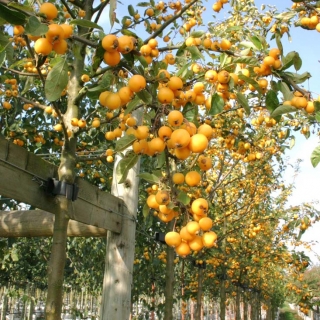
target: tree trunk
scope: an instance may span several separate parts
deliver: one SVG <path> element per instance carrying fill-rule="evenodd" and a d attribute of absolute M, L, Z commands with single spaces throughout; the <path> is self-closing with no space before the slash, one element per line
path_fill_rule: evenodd
<path fill-rule="evenodd" d="M 197 296 L 196 313 L 196 319 L 201 319 L 202 304 L 203 286 L 202 288 L 203 276 L 203 270 L 204 269 L 200 268 L 198 270 L 198 287 Z"/>
<path fill-rule="evenodd" d="M 248 320 L 248 302 L 246 294 L 244 294 L 243 301 L 244 304 L 243 317 L 244 320 Z"/>
<path fill-rule="evenodd" d="M 66 258 L 67 229 L 69 220 L 67 216 L 68 212 L 68 200 L 63 196 L 57 196 L 57 200 L 59 201 L 60 205 L 60 211 L 55 214 L 55 219 L 53 237 L 53 241 L 51 255 L 48 267 L 48 288 L 46 304 L 46 320 L 60 320 L 61 316 L 63 295 L 63 286 L 64 270 Z"/>
<path fill-rule="evenodd" d="M 174 293 L 174 257 L 175 253 L 173 248 L 167 246 L 167 260 L 166 267 L 165 282 L 166 282 L 164 294 L 165 296 L 165 303 L 164 320 L 173 320 L 173 315 Z M 171 231 L 173 226 L 171 222 L 167 225 Z"/>
<path fill-rule="evenodd" d="M 181 320 L 185 320 L 186 309 L 187 305 L 186 301 L 184 299 L 184 285 L 185 287 L 184 278 L 184 271 L 185 261 L 183 258 L 182 262 L 181 273 Z"/>
<path fill-rule="evenodd" d="M 236 294 L 237 292 L 236 299 L 235 309 L 236 315 L 236 320 L 241 320 L 241 311 L 240 302 L 241 292 L 240 287 L 237 287 L 237 289 Z"/>
<path fill-rule="evenodd" d="M 226 318 L 226 295 L 225 280 L 221 280 L 220 293 L 220 318 L 221 320 L 225 320 Z"/>
<path fill-rule="evenodd" d="M 6 319 L 6 315 L 8 307 L 8 299 L 7 290 L 5 287 L 4 291 L 2 305 L 1 320 L 5 320 Z"/>
<path fill-rule="evenodd" d="M 100 319 L 105 320 L 114 319 L 125 320 L 130 319 L 131 301 L 131 291 L 133 267 L 135 238 L 136 221 L 138 205 L 139 188 L 138 184 L 139 180 L 137 176 L 139 173 L 140 161 L 129 171 L 125 184 L 117 184 L 116 169 L 114 172 L 112 190 L 112 194 L 124 200 L 122 228 L 120 235 L 112 232 L 108 232 L 107 240 L 105 272 L 104 276 L 102 300 L 101 304 Z M 119 159 L 117 157 L 115 165 L 115 169 Z"/>

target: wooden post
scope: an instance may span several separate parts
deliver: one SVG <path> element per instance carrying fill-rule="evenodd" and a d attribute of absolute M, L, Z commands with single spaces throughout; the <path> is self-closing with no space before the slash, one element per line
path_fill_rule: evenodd
<path fill-rule="evenodd" d="M 131 291 L 133 267 L 135 239 L 136 221 L 138 205 L 139 180 L 137 176 L 140 168 L 140 160 L 129 172 L 126 180 L 124 184 L 118 184 L 115 169 L 114 172 L 112 190 L 113 195 L 123 200 L 124 204 L 121 208 L 122 216 L 122 229 L 120 235 L 108 231 L 107 241 L 105 270 L 101 308 L 101 320 L 117 319 L 126 320 L 130 319 L 131 299 Z M 119 160 L 118 156 L 116 159 L 115 168 Z"/>

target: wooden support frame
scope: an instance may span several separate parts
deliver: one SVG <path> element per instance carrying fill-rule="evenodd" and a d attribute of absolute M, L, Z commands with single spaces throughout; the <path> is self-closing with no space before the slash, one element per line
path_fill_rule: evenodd
<path fill-rule="evenodd" d="M 22 202 L 51 213 L 55 213 L 57 207 L 54 196 L 46 192 L 46 182 L 48 178 L 57 178 L 57 167 L 25 149 L 14 144 L 0 135 L 0 195 Z M 99 228 L 106 229 L 116 233 L 120 233 L 124 211 L 123 210 L 124 205 L 122 200 L 106 192 L 102 191 L 97 187 L 82 179 L 77 179 L 76 183 L 80 186 L 77 200 L 70 202 L 69 214 L 70 219 Z"/>

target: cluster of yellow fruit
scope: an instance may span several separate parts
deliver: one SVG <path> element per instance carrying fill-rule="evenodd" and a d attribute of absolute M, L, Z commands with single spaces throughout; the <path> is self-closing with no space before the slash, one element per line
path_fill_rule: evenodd
<path fill-rule="evenodd" d="M 45 56 L 49 55 L 53 49 L 57 54 L 63 54 L 68 50 L 68 45 L 66 39 L 70 38 L 73 33 L 73 27 L 67 24 L 62 24 L 50 23 L 48 26 L 49 29 L 45 35 L 45 37 L 29 37 L 30 39 L 35 41 L 34 46 L 35 53 Z M 58 10 L 54 4 L 50 3 L 43 3 L 39 9 L 39 13 L 45 16 L 47 20 L 51 22 L 53 20 L 58 17 Z"/>
<path fill-rule="evenodd" d="M 174 231 L 168 232 L 165 236 L 165 242 L 170 246 L 174 247 L 177 254 L 181 256 L 186 256 L 190 254 L 191 250 L 199 252 L 204 248 L 202 247 L 210 248 L 214 246 L 217 238 L 216 233 L 210 230 L 213 225 L 212 219 L 207 216 L 209 205 L 207 200 L 203 198 L 197 198 L 192 203 L 190 209 L 193 219 L 183 226 L 179 232 Z M 170 204 L 171 199 L 168 191 L 164 190 L 158 190 L 156 194 L 150 194 L 147 200 L 147 205 L 151 208 L 159 211 L 158 217 L 162 216 L 161 220 L 167 222 L 178 216 L 180 212 L 171 209 Z"/>
<path fill-rule="evenodd" d="M 294 93 L 294 97 L 290 100 L 285 101 L 284 100 L 283 105 L 287 105 L 295 107 L 298 109 L 302 109 L 306 111 L 306 112 L 310 114 L 315 112 L 315 108 L 314 101 L 310 100 L 301 93 L 302 92 L 295 91 Z"/>
<path fill-rule="evenodd" d="M 10 102 L 10 98 L 18 96 L 18 87 L 17 80 L 13 78 L 11 79 L 6 79 L 4 82 L 6 86 L 6 90 L 4 91 L 0 90 L 0 95 L 4 95 L 6 100 L 2 101 L 2 107 L 7 110 L 9 110 L 12 108 L 12 104 Z"/>
<path fill-rule="evenodd" d="M 111 66 L 115 66 L 120 62 L 121 58 L 121 54 L 126 54 L 134 50 L 136 43 L 136 38 L 135 38 L 131 36 L 123 35 L 119 37 L 113 34 L 108 34 L 102 39 L 102 43 L 101 44 L 104 50 L 105 50 L 104 57 L 104 61 L 107 65 Z"/>
<path fill-rule="evenodd" d="M 204 48 L 209 49 L 215 51 L 225 50 L 229 50 L 232 46 L 232 44 L 228 39 L 224 39 L 224 38 L 219 41 L 217 40 L 211 40 L 210 35 L 211 34 L 207 35 L 203 38 L 199 37 L 195 37 L 191 36 L 186 39 L 185 43 L 187 47 L 194 46 L 198 46 L 202 45 Z"/>
<path fill-rule="evenodd" d="M 305 6 L 303 2 L 296 2 L 292 4 L 292 9 L 296 10 L 298 12 L 300 19 L 300 25 L 304 27 L 305 28 L 312 30 L 316 30 L 320 33 L 320 26 L 318 14 L 315 7 L 313 11 L 311 6 L 308 7 L 308 13 L 306 10 L 302 10 L 301 6 Z"/>
<path fill-rule="evenodd" d="M 280 59 L 280 51 L 278 48 L 274 48 L 269 51 L 269 52 L 267 56 L 265 56 L 260 66 L 256 66 L 253 70 L 257 75 L 264 76 L 270 75 L 272 72 L 272 68 L 275 69 L 279 69 L 282 67 L 282 63 Z"/>
<path fill-rule="evenodd" d="M 132 100 L 134 93 L 138 92 L 142 90 L 146 87 L 146 81 L 144 77 L 140 75 L 134 75 L 128 80 L 128 85 L 123 87 L 118 90 L 118 92 L 104 91 L 99 95 L 99 100 L 100 104 L 110 110 L 114 110 L 118 109 L 122 107 Z"/>
<path fill-rule="evenodd" d="M 138 154 L 145 154 L 151 156 L 162 152 L 167 147 L 170 152 L 176 157 L 181 160 L 187 159 L 192 153 L 197 154 L 203 153 L 209 145 L 209 141 L 212 137 L 212 129 L 210 125 L 206 124 L 202 124 L 197 128 L 192 122 L 184 122 L 184 115 L 178 110 L 173 110 L 168 113 L 167 119 L 168 125 L 164 125 L 159 128 L 157 133 L 157 137 L 152 136 L 151 140 L 146 140 L 151 136 L 149 133 L 149 128 L 146 126 L 139 126 L 135 128 L 129 128 L 126 132 L 134 135 L 138 139 L 133 144 L 133 151 Z M 206 171 L 210 169 L 212 165 L 210 159 L 203 155 L 198 158 L 198 163 L 201 170 Z"/>

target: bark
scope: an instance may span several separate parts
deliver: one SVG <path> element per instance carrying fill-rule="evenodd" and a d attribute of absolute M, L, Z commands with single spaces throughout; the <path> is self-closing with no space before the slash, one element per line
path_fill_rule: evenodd
<path fill-rule="evenodd" d="M 241 320 L 241 313 L 240 302 L 240 298 L 241 294 L 240 287 L 237 287 L 237 291 L 235 308 L 236 310 L 235 309 L 236 315 L 236 320 Z"/>
<path fill-rule="evenodd" d="M 173 320 L 173 315 L 174 293 L 174 258 L 175 254 L 174 249 L 168 246 L 166 252 L 167 250 L 167 261 L 165 275 L 165 280 L 166 284 L 164 293 L 165 297 L 165 303 L 164 320 Z M 172 226 L 171 229 L 170 228 L 168 229 L 172 230 Z M 171 225 L 171 223 L 168 224 Z"/>
<path fill-rule="evenodd" d="M 248 301 L 246 295 L 244 295 L 244 305 L 243 318 L 244 320 L 248 320 Z"/>
<path fill-rule="evenodd" d="M 48 269 L 48 290 L 46 304 L 46 320 L 60 320 L 61 316 L 63 297 L 63 288 L 64 270 L 66 258 L 66 253 L 67 231 L 69 219 L 68 214 L 68 210 L 71 205 L 71 201 L 64 196 L 58 195 L 56 198 L 58 205 L 57 213 L 55 211 L 55 218 L 53 236 L 53 242 Z M 80 100 L 79 102 L 78 96 L 81 88 L 80 80 L 84 69 L 84 64 L 86 45 L 82 44 L 73 45 L 73 54 L 75 58 L 73 62 L 68 85 L 68 100 L 66 112 L 63 116 L 63 121 L 65 128 L 70 128 L 72 132 L 69 138 L 65 129 L 64 145 L 62 150 L 60 164 L 58 170 L 59 181 L 63 181 L 69 184 L 74 184 L 75 178 L 76 156 L 76 135 L 71 125 L 71 119 L 78 117 Z M 93 0 L 87 0 L 84 4 L 86 15 L 85 19 L 91 20 Z M 78 32 L 80 36 L 88 33 L 88 28 L 79 27 Z"/>
<path fill-rule="evenodd" d="M 8 297 L 6 287 L 4 290 L 2 305 L 1 320 L 5 320 L 6 319 L 6 315 L 8 307 Z"/>
<path fill-rule="evenodd" d="M 184 278 L 184 272 L 185 260 L 182 260 L 181 277 L 181 320 L 185 320 L 185 313 L 187 304 L 186 303 L 184 300 L 184 285 L 185 287 Z"/>
<path fill-rule="evenodd" d="M 18 211 L 0 211 L 0 237 L 4 237 L 8 238 L 13 237 L 48 237 L 53 235 L 53 231 L 55 215 L 42 210 L 25 210 L 21 211 L 17 210 Z M 105 237 L 107 234 L 107 230 L 88 225 L 74 220 L 70 220 L 68 225 L 67 232 L 67 237 Z"/>
<path fill-rule="evenodd" d="M 225 280 L 221 280 L 220 293 L 220 318 L 221 320 L 225 320 L 226 318 L 226 295 Z"/>
<path fill-rule="evenodd" d="M 55 214 L 55 218 L 53 240 L 52 249 L 48 267 L 48 288 L 46 304 L 46 320 L 56 320 L 60 319 L 61 315 L 62 308 L 63 286 L 64 270 L 66 258 L 67 227 L 69 220 L 67 216 L 68 210 L 68 200 L 62 196 L 57 196 L 59 201 L 61 210 Z"/>
<path fill-rule="evenodd" d="M 201 268 L 199 269 L 198 270 L 198 289 L 197 296 L 196 313 L 196 319 L 201 319 L 202 303 L 203 287 L 202 282 L 203 284 L 203 269 Z"/>
<path fill-rule="evenodd" d="M 138 187 L 139 180 L 137 176 L 139 173 L 140 161 L 129 171 L 125 184 L 117 184 L 117 177 L 114 169 L 112 190 L 112 194 L 116 196 L 124 201 L 123 210 L 123 214 L 122 229 L 120 235 L 112 232 L 108 232 L 107 241 L 105 271 L 103 285 L 103 290 L 100 314 L 100 319 L 104 320 L 115 319 L 125 320 L 130 319 L 131 301 L 131 292 L 134 254 L 136 219 L 138 206 L 139 186 Z M 116 157 L 116 162 L 115 167 L 120 159 Z"/>

